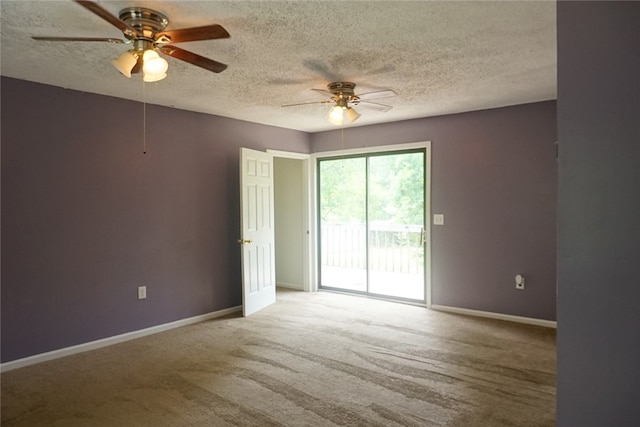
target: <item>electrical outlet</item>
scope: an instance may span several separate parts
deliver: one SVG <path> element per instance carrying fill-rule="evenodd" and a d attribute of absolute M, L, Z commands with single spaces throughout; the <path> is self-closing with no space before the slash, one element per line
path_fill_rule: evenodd
<path fill-rule="evenodd" d="M 444 225 L 444 214 L 434 214 L 433 217 L 433 224 L 436 225 Z"/>
<path fill-rule="evenodd" d="M 138 289 L 138 299 L 146 299 L 147 297 L 146 286 L 139 286 Z"/>
<path fill-rule="evenodd" d="M 516 289 L 522 290 L 525 289 L 525 277 L 519 274 L 515 276 Z"/>

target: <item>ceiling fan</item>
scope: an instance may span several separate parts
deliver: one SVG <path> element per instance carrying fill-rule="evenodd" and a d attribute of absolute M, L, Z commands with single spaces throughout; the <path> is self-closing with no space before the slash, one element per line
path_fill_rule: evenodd
<path fill-rule="evenodd" d="M 315 102 L 307 102 L 283 105 L 283 107 L 287 107 L 312 104 L 333 104 L 328 118 L 331 123 L 337 125 L 343 125 L 345 117 L 351 124 L 361 116 L 352 106 L 361 104 L 378 110 L 384 112 L 390 110 L 392 106 L 369 101 L 371 99 L 390 97 L 398 95 L 394 91 L 389 89 L 365 93 L 357 95 L 355 93 L 356 84 L 352 82 L 332 82 L 327 85 L 327 89 L 311 89 L 313 90 L 327 93 L 331 95 L 330 100 Z"/>
<path fill-rule="evenodd" d="M 82 37 L 60 37 L 32 36 L 36 40 L 48 41 L 83 42 L 102 42 L 131 44 L 132 48 L 113 61 L 113 65 L 123 74 L 130 78 L 132 73 L 143 72 L 143 81 L 150 82 L 161 80 L 166 77 L 168 62 L 157 53 L 158 52 L 200 67 L 213 72 L 219 73 L 226 69 L 227 65 L 174 46 L 170 43 L 175 43 L 226 38 L 230 37 L 229 33 L 221 26 L 217 24 L 174 30 L 165 30 L 169 22 L 168 18 L 162 13 L 143 7 L 131 7 L 121 10 L 118 18 L 94 2 L 83 0 L 74 1 L 121 30 L 126 40 L 114 38 Z"/>

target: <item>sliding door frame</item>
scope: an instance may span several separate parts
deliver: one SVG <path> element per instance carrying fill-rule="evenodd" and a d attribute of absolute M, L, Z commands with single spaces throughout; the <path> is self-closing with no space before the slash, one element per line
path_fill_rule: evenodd
<path fill-rule="evenodd" d="M 425 305 L 430 308 L 432 304 L 431 287 L 432 266 L 431 261 L 431 187 L 431 141 L 419 142 L 338 150 L 314 153 L 311 156 L 310 169 L 312 181 L 310 188 L 311 193 L 310 202 L 310 210 L 312 226 L 310 228 L 310 239 L 313 243 L 311 247 L 310 266 L 310 291 L 317 291 L 319 282 L 319 261 L 318 257 L 319 243 L 318 229 L 319 225 L 318 208 L 318 159 L 329 157 L 376 153 L 393 152 L 416 149 L 425 149 L 425 165 L 424 206 L 425 216 L 424 220 L 425 234 Z"/>

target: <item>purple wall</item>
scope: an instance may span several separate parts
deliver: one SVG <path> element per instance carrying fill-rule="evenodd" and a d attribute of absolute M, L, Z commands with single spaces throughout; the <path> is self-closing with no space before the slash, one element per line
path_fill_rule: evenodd
<path fill-rule="evenodd" d="M 432 142 L 432 213 L 445 213 L 445 226 L 432 226 L 432 304 L 451 306 L 555 321 L 556 293 L 556 190 L 557 186 L 556 137 L 556 107 L 553 101 L 504 108 L 363 127 L 344 129 L 344 148 L 350 148 L 427 141 Z M 339 131 L 311 134 L 312 151 L 317 152 L 339 149 L 342 145 Z M 517 273 L 526 276 L 526 290 L 516 290 L 514 278 Z"/>
<path fill-rule="evenodd" d="M 309 136 L 305 133 L 151 105 L 147 106 L 147 155 L 142 153 L 142 104 L 2 77 L 2 305 L 1 310 L 2 362 L 140 329 L 241 304 L 240 261 L 236 240 L 239 235 L 239 147 L 309 152 Z M 137 301 L 137 286 L 147 285 L 148 299 Z"/>
<path fill-rule="evenodd" d="M 638 271 L 640 263 L 640 2 L 567 2 L 558 2 L 558 115 L 559 155 L 558 256 L 558 340 L 557 425 L 561 427 L 640 426 L 640 281 Z"/>
<path fill-rule="evenodd" d="M 151 105 L 147 106 L 147 155 L 142 153 L 142 109 L 139 103 L 10 79 L 2 77 L 2 361 L 4 362 L 234 306 L 241 303 L 239 252 L 235 242 L 239 234 L 238 147 L 305 152 L 339 148 L 339 132 L 305 133 Z M 433 303 L 545 319 L 555 319 L 555 102 L 546 102 L 499 109 L 348 129 L 344 130 L 347 147 L 432 140 L 432 188 L 433 212 L 446 214 L 446 226 L 433 228 Z M 513 278 L 518 272 L 527 275 L 527 290 L 516 291 Z M 148 286 L 148 299 L 139 302 L 135 295 L 139 285 Z"/>

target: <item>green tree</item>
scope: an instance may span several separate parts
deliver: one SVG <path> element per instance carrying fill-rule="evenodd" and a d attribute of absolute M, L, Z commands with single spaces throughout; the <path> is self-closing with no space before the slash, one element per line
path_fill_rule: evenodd
<path fill-rule="evenodd" d="M 357 158 L 348 158 L 328 159 L 320 161 L 320 214 L 322 221 L 334 223 L 365 223 L 366 180 L 365 157 Z"/>
<path fill-rule="evenodd" d="M 319 162 L 320 178 L 320 216 L 322 221 L 336 223 L 365 223 L 367 212 L 369 221 L 405 225 L 422 225 L 424 220 L 424 152 L 410 152 L 391 154 L 329 159 L 324 159 Z M 369 177 L 368 200 L 367 199 L 367 172 Z"/>
<path fill-rule="evenodd" d="M 424 220 L 424 154 L 420 152 L 414 152 L 370 157 L 369 167 L 369 221 L 382 221 L 395 224 L 408 225 L 421 225 Z"/>

